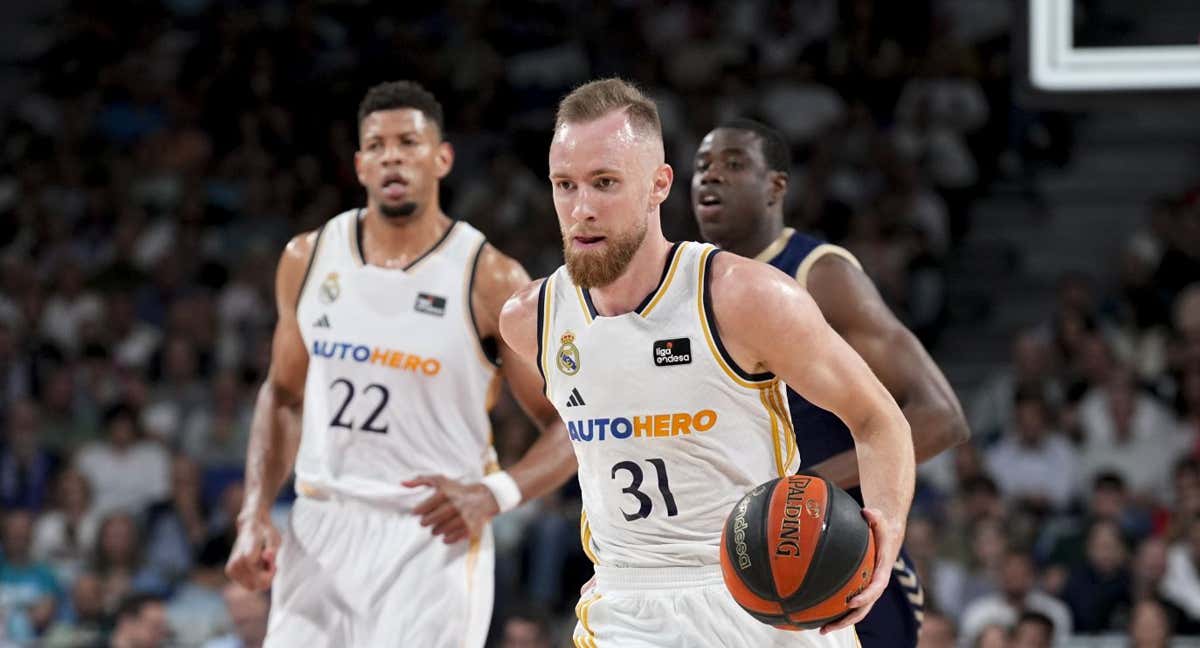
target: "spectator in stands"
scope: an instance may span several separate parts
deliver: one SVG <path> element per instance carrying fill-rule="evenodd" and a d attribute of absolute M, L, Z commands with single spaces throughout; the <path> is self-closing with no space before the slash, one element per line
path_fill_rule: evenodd
<path fill-rule="evenodd" d="M 165 605 L 162 599 L 156 596 L 145 594 L 135 594 L 123 600 L 118 609 L 111 639 L 111 648 L 162 648 L 167 645 L 170 637 L 170 629 L 167 623 Z"/>
<path fill-rule="evenodd" d="M 10 509 L 3 515 L 0 542 L 3 552 L 0 562 L 0 600 L 8 611 L 7 635 L 16 641 L 30 641 L 47 629 L 53 619 L 56 608 L 56 600 L 60 593 L 59 586 L 49 565 L 33 560 L 31 549 L 33 515 L 30 511 L 21 509 Z"/>
<path fill-rule="evenodd" d="M 918 638 L 918 647 L 923 648 L 956 648 L 958 641 L 956 630 L 952 620 L 940 613 L 927 608 L 924 615 Z"/>
<path fill-rule="evenodd" d="M 1051 408 L 1055 408 L 1063 402 L 1064 395 L 1053 370 L 1054 355 L 1042 337 L 1032 331 L 1022 331 L 1014 337 L 1011 347 L 1009 365 L 992 375 L 979 390 L 970 403 L 969 416 L 974 438 L 986 443 L 993 442 L 1013 426 L 1016 397 L 1019 388 L 1023 387 L 1040 392 L 1044 400 Z"/>
<path fill-rule="evenodd" d="M 92 503 L 90 486 L 81 473 L 73 468 L 67 468 L 59 474 L 56 483 L 54 506 L 39 517 L 34 525 L 33 551 L 36 558 L 49 564 L 54 568 L 57 578 L 63 583 L 70 583 L 77 573 L 83 569 L 93 552 L 100 522 L 100 518 Z"/>
<path fill-rule="evenodd" d="M 171 489 L 170 499 L 153 506 L 146 516 L 148 529 L 146 547 L 147 563 L 171 582 L 187 574 L 191 567 L 193 557 L 203 545 L 208 536 L 208 521 L 201 497 L 201 479 L 200 468 L 192 458 L 180 455 L 172 460 Z"/>
<path fill-rule="evenodd" d="M 1061 596 L 1071 609 L 1075 631 L 1081 634 L 1096 634 L 1119 629 L 1116 624 L 1122 619 L 1127 617 L 1131 602 L 1131 579 L 1128 554 L 1124 539 L 1116 522 L 1101 520 L 1093 523 L 1087 537 L 1086 560 L 1078 564 L 1071 570 Z"/>
<path fill-rule="evenodd" d="M 508 614 L 502 625 L 501 638 L 498 648 L 550 648 L 554 645 L 552 628 L 548 614 L 540 608 L 527 605 L 517 607 Z"/>
<path fill-rule="evenodd" d="M 1054 625 L 1056 641 L 1061 642 L 1072 635 L 1071 612 L 1063 602 L 1036 589 L 1036 571 L 1031 557 L 1024 551 L 1010 550 L 1005 557 L 1000 576 L 1000 592 L 980 599 L 969 605 L 963 613 L 961 625 L 962 637 L 969 643 L 978 638 L 986 626 L 997 625 L 1006 628 L 1014 627 L 1022 610 L 1036 611 L 1051 619 Z"/>
<path fill-rule="evenodd" d="M 1027 611 L 1021 613 L 1020 617 L 1012 630 L 1009 648 L 1051 648 L 1055 643 L 1055 629 L 1053 621 L 1045 615 L 1037 612 Z"/>
<path fill-rule="evenodd" d="M 182 438 L 182 451 L 206 467 L 221 467 L 238 466 L 245 458 L 248 444 L 250 420 L 253 411 L 243 396 L 243 388 L 234 372 L 226 371 L 215 376 L 211 383 L 211 395 L 206 406 L 197 410 L 187 419 Z"/>
<path fill-rule="evenodd" d="M 1099 522 L 1110 522 L 1116 524 L 1122 536 L 1133 543 L 1139 541 L 1152 531 L 1152 520 L 1148 511 L 1134 502 L 1121 476 L 1115 473 L 1106 472 L 1098 474 L 1093 482 L 1091 494 L 1087 501 L 1087 510 L 1084 516 L 1061 517 L 1048 521 L 1043 528 L 1038 539 L 1037 555 L 1051 565 L 1051 570 L 1063 569 L 1062 582 L 1065 585 L 1066 571 L 1073 566 L 1084 562 L 1087 554 L 1088 534 L 1091 527 Z"/>
<path fill-rule="evenodd" d="M 224 564 L 232 548 L 232 544 L 222 539 L 213 539 L 203 545 L 198 551 L 187 580 L 176 588 L 167 606 L 167 615 L 174 639 L 185 645 L 198 646 L 228 631 L 232 624 L 222 593 L 223 588 L 228 583 L 224 573 Z"/>
<path fill-rule="evenodd" d="M 993 624 L 987 626 L 980 631 L 973 643 L 965 644 L 974 648 L 1009 648 L 1009 632 L 1005 626 L 997 624 Z"/>
<path fill-rule="evenodd" d="M 235 583 L 231 582 L 223 588 L 222 593 L 228 614 L 233 626 L 233 631 L 204 644 L 203 648 L 261 648 L 266 634 L 270 599 L 267 593 L 250 591 Z"/>
<path fill-rule="evenodd" d="M 75 577 L 74 584 L 71 588 L 70 605 L 48 631 L 43 639 L 44 648 L 90 648 L 100 645 L 105 634 L 107 619 L 104 608 L 104 595 L 100 579 L 92 572 L 82 572 Z"/>
<path fill-rule="evenodd" d="M 1129 631 L 1130 648 L 1169 648 L 1173 634 L 1167 615 L 1161 605 L 1151 600 L 1139 602 L 1134 609 Z"/>
<path fill-rule="evenodd" d="M 95 556 L 92 567 L 103 582 L 106 600 L 106 610 L 113 611 L 122 599 L 129 593 L 164 595 L 169 589 L 168 584 L 157 572 L 143 564 L 140 532 L 133 517 L 126 513 L 113 513 L 103 520 L 100 527 Z"/>
<path fill-rule="evenodd" d="M 1159 590 L 1164 599 L 1184 612 L 1189 622 L 1200 623 L 1200 549 L 1200 516 L 1192 519 L 1183 530 L 1184 535 L 1168 550 L 1166 572 Z"/>
<path fill-rule="evenodd" d="M 140 514 L 149 505 L 165 498 L 169 492 L 170 465 L 168 453 L 158 443 L 142 438 L 136 412 L 130 405 L 119 403 L 109 408 L 104 415 L 104 426 L 107 436 L 106 441 L 93 443 L 81 449 L 74 464 L 87 478 L 96 497 L 95 508 L 102 514 L 123 509 Z"/>
<path fill-rule="evenodd" d="M 1088 484 L 1101 471 L 1114 471 L 1121 475 L 1134 494 L 1149 501 L 1158 501 L 1168 492 L 1169 474 L 1166 470 L 1145 470 L 1145 466 L 1167 466 L 1191 445 L 1191 441 L 1181 434 L 1169 410 L 1150 396 L 1139 391 L 1129 370 L 1121 369 L 1111 373 L 1105 384 L 1092 388 L 1081 402 L 1079 415 L 1084 435 L 1081 478 Z"/>
<path fill-rule="evenodd" d="M 25 508 L 39 511 L 49 499 L 51 477 L 56 462 L 48 450 L 38 440 L 38 411 L 35 404 L 26 400 L 15 401 L 9 408 L 4 433 L 4 444 L 0 449 L 0 508 Z"/>
<path fill-rule="evenodd" d="M 1016 392 L 1014 425 L 1008 435 L 987 452 L 985 464 L 1007 499 L 1019 501 L 1040 511 L 1064 511 L 1072 500 L 1076 488 L 1075 455 L 1069 444 L 1051 425 L 1052 416 L 1040 391 L 1033 388 L 1021 388 Z"/>

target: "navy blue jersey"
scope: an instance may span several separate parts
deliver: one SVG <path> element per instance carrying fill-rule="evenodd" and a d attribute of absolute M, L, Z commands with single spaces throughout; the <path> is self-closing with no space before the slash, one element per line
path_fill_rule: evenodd
<path fill-rule="evenodd" d="M 787 395 L 798 446 L 802 467 L 815 465 L 837 454 L 855 448 L 850 431 L 836 415 L 811 403 L 789 388 Z M 794 277 L 802 286 L 806 286 L 808 272 L 814 263 L 824 256 L 831 254 L 842 256 L 857 267 L 861 267 L 852 254 L 845 249 L 788 228 L 756 259 L 767 263 Z M 856 488 L 848 492 L 861 502 L 860 490 Z"/>
<path fill-rule="evenodd" d="M 924 594 L 907 554 L 902 550 L 893 571 L 889 587 L 875 604 L 868 616 L 855 626 L 863 648 L 915 648 L 923 614 Z M 854 448 L 854 440 L 848 428 L 836 415 L 811 403 L 789 388 L 787 395 L 802 468 L 815 465 L 837 454 Z M 859 262 L 845 249 L 788 228 L 755 259 L 768 263 L 795 278 L 802 286 L 806 287 L 809 270 L 820 258 L 831 254 L 840 256 L 861 269 Z M 862 496 L 859 487 L 846 491 L 862 504 Z"/>

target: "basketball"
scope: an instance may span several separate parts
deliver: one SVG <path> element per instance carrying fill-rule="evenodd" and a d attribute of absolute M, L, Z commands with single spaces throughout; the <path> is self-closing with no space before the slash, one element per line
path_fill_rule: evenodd
<path fill-rule="evenodd" d="M 818 628 L 848 614 L 848 601 L 870 583 L 876 560 L 874 538 L 857 502 L 848 494 L 822 477 L 800 474 L 765 482 L 747 493 L 728 515 L 722 533 L 720 560 L 725 584 L 739 605 L 758 620 L 783 629 L 796 630 Z"/>

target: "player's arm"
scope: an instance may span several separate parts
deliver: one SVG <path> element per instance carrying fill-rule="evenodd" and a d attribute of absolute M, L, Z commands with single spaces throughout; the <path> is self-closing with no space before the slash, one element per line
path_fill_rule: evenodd
<path fill-rule="evenodd" d="M 270 521 L 270 510 L 281 488 L 293 469 L 301 433 L 300 421 L 308 358 L 295 313 L 300 290 L 314 247 L 316 232 L 308 232 L 292 239 L 285 248 L 277 268 L 276 285 L 277 322 L 274 331 L 271 363 L 267 378 L 259 389 L 252 418 L 244 482 L 245 495 L 238 521 L 238 537 L 226 567 L 227 575 L 250 590 L 262 590 L 270 586 L 275 567 L 274 558 L 281 539 Z"/>
<path fill-rule="evenodd" d="M 421 524 L 432 527 L 433 535 L 442 535 L 448 544 L 476 534 L 491 517 L 528 500 L 537 498 L 558 487 L 576 473 L 576 462 L 567 433 L 553 406 L 543 395 L 541 377 L 530 357 L 505 343 L 501 330 L 508 297 L 529 283 L 529 276 L 518 263 L 488 245 L 481 253 L 475 276 L 475 289 L 472 297 L 479 336 L 497 340 L 501 372 L 517 402 L 542 433 L 520 460 L 506 470 L 486 476 L 481 484 L 461 484 L 440 476 L 422 476 L 405 483 L 414 486 L 429 486 L 435 489 L 434 495 L 413 510 L 422 517 Z M 529 339 L 536 340 L 535 320 L 530 324 Z M 533 298 L 536 307 L 537 293 L 535 288 Z M 528 312 L 536 314 L 535 307 Z"/>
<path fill-rule="evenodd" d="M 495 252 L 491 265 L 498 286 L 491 294 L 505 297 L 488 306 L 493 319 L 487 324 L 498 342 L 502 373 L 513 396 L 522 409 L 539 430 L 539 437 L 516 463 L 507 470 L 520 489 L 523 501 L 537 498 L 558 488 L 577 472 L 577 463 L 565 426 L 553 404 L 545 397 L 543 380 L 536 366 L 536 349 L 533 355 L 517 351 L 505 341 L 501 320 L 509 302 L 509 297 L 532 285 L 529 276 L 523 268 L 513 260 Z M 527 334 L 527 340 L 536 340 L 536 306 L 538 290 L 534 289 L 532 295 L 534 320 Z M 481 267 L 487 259 L 485 250 L 485 257 L 481 259 Z"/>
<path fill-rule="evenodd" d="M 717 327 L 735 363 L 754 372 L 772 372 L 812 403 L 837 415 L 848 427 L 855 440 L 857 459 L 866 508 L 864 512 L 876 540 L 877 558 L 874 576 L 866 589 L 849 603 L 858 610 L 825 630 L 842 629 L 862 619 L 885 588 L 900 549 L 914 485 L 915 462 L 909 427 L 898 405 L 860 356 L 829 326 L 811 297 L 790 277 L 769 266 L 729 254 L 719 254 L 713 262 L 711 284 L 713 306 Z"/>
<path fill-rule="evenodd" d="M 967 440 L 969 431 L 960 403 L 945 377 L 917 338 L 895 317 L 865 273 L 840 256 L 827 255 L 814 264 L 807 278 L 807 289 L 829 323 L 865 361 L 901 407 L 912 431 L 916 462 L 921 463 Z M 809 468 L 846 489 L 859 484 L 858 462 L 850 449 Z"/>

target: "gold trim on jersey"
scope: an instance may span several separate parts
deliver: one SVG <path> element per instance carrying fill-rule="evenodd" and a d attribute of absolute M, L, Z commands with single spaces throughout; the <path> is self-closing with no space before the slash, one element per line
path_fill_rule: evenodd
<path fill-rule="evenodd" d="M 545 283 L 542 318 L 542 329 L 539 333 L 542 341 L 541 348 L 542 352 L 541 367 L 545 385 L 545 395 L 550 399 L 551 371 L 551 366 L 548 361 L 552 352 L 550 346 L 550 331 L 552 327 L 552 303 L 555 290 L 553 273 L 545 279 Z"/>
<path fill-rule="evenodd" d="M 576 615 L 582 628 L 588 634 L 580 636 L 574 636 L 573 641 L 576 646 L 583 648 L 597 648 L 596 637 L 595 632 L 591 629 L 588 620 L 589 612 L 591 606 L 602 598 L 602 594 L 596 593 L 586 599 L 580 599 L 575 608 Z"/>
<path fill-rule="evenodd" d="M 669 269 L 665 279 L 659 287 L 645 308 L 641 310 L 640 314 L 643 318 L 648 317 L 651 312 L 665 295 L 668 289 L 671 284 L 683 254 L 683 249 L 688 244 L 684 243 L 676 247 L 673 251 L 673 257 L 670 263 Z"/>
<path fill-rule="evenodd" d="M 592 537 L 592 533 L 586 511 L 582 511 L 580 518 L 580 533 L 581 543 L 585 554 L 594 565 L 599 565 L 599 560 L 595 555 L 591 545 Z"/>
<path fill-rule="evenodd" d="M 580 307 L 583 313 L 585 320 L 590 325 L 594 319 L 591 314 L 589 308 L 588 308 L 581 288 L 577 285 L 574 286 Z"/>
<path fill-rule="evenodd" d="M 698 279 L 696 296 L 699 320 L 712 356 L 728 377 L 736 384 L 749 389 L 761 389 L 772 384 L 777 379 L 773 376 L 763 381 L 749 381 L 738 376 L 726 363 L 716 345 L 713 334 L 709 327 L 703 298 L 705 285 L 706 265 L 709 256 L 716 251 L 716 247 L 709 247 L 702 252 L 698 265 Z"/>
<path fill-rule="evenodd" d="M 756 261 L 767 263 L 781 252 L 790 240 L 794 232 L 793 228 L 785 227 L 779 236 L 762 251 L 753 258 Z"/>
<path fill-rule="evenodd" d="M 770 405 L 782 423 L 786 459 L 783 462 L 786 473 L 791 475 L 798 452 L 794 429 L 786 404 L 784 393 L 780 387 L 783 383 L 778 383 L 763 391 L 769 392 L 768 397 Z"/>
<path fill-rule="evenodd" d="M 815 263 L 826 256 L 833 255 L 844 258 L 858 269 L 862 270 L 861 264 L 849 250 L 839 246 L 827 243 L 823 243 L 811 250 L 798 267 L 794 278 L 803 287 L 807 289 L 807 277 Z"/>
<path fill-rule="evenodd" d="M 787 468 L 784 462 L 785 448 L 788 445 L 785 439 L 781 445 L 781 436 L 779 418 L 772 403 L 771 404 L 769 393 L 772 390 L 764 388 L 760 390 L 759 396 L 762 403 L 767 412 L 770 421 L 775 463 L 777 467 L 778 476 L 783 477 L 787 476 Z"/>

